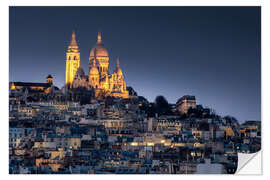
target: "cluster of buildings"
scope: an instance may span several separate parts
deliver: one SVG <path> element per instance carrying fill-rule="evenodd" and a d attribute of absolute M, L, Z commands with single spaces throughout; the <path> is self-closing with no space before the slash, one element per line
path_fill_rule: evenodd
<path fill-rule="evenodd" d="M 92 100 L 90 104 L 81 105 L 77 102 L 45 101 L 34 102 L 21 100 L 21 96 L 10 94 L 9 123 L 9 173 L 54 174 L 84 173 L 105 174 L 109 173 L 126 174 L 163 174 L 228 173 L 235 173 L 237 166 L 237 152 L 250 153 L 260 150 L 260 121 L 250 121 L 240 124 L 232 118 L 227 117 L 223 118 L 209 113 L 202 113 L 202 116 L 195 116 L 187 113 L 184 118 L 181 114 L 149 117 L 140 108 L 141 101 L 137 98 L 127 99 L 118 98 L 111 101 L 105 100 Z"/>
<path fill-rule="evenodd" d="M 80 54 L 74 32 L 66 55 L 66 85 L 60 89 L 53 84 L 53 78 L 50 74 L 44 83 L 10 82 L 9 101 L 9 174 L 197 174 L 232 174 L 236 172 L 238 159 L 237 152 L 248 153 L 257 152 L 261 147 L 261 126 L 260 121 L 250 121 L 240 124 L 232 116 L 221 117 L 215 114 L 209 109 L 197 104 L 195 96 L 186 95 L 179 99 L 171 108 L 171 114 L 166 114 L 150 116 L 145 107 L 156 106 L 140 96 L 131 88 L 127 88 L 118 59 L 116 68 L 112 74 L 108 74 L 109 56 L 102 42 L 101 34 L 98 33 L 97 43 L 90 51 L 88 76 L 85 74 L 80 62 Z"/>

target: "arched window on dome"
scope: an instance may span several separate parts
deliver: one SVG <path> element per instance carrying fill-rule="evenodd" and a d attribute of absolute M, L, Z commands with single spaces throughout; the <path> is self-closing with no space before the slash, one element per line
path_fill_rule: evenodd
<path fill-rule="evenodd" d="M 76 60 L 76 56 L 74 56 L 74 60 Z"/>
<path fill-rule="evenodd" d="M 68 59 L 71 60 L 71 56 L 69 56 Z"/>

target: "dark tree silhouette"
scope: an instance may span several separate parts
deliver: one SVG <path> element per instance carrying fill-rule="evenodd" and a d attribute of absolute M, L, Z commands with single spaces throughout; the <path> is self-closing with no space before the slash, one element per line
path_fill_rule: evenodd
<path fill-rule="evenodd" d="M 168 102 L 164 96 L 157 96 L 155 100 L 155 106 L 156 112 L 159 116 L 162 115 L 171 115 L 172 113 L 171 108 Z"/>

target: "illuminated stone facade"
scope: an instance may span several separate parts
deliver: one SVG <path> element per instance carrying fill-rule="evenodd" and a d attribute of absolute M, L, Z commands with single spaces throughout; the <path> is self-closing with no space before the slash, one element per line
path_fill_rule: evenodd
<path fill-rule="evenodd" d="M 122 71 L 120 67 L 119 58 L 116 62 L 116 67 L 113 73 L 109 75 L 109 56 L 108 52 L 104 46 L 102 40 L 101 34 L 99 31 L 97 38 L 97 42 L 91 50 L 89 58 L 89 71 L 87 76 L 83 69 L 80 65 L 80 53 L 75 38 L 75 34 L 73 33 L 71 42 L 67 52 L 66 78 L 66 84 L 71 88 L 85 87 L 88 89 L 95 88 L 95 97 L 103 97 L 110 96 L 117 97 L 128 98 L 129 96 L 124 78 Z"/>

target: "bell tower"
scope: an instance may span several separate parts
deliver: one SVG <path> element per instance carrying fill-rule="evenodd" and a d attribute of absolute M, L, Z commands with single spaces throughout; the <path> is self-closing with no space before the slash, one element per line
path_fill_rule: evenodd
<path fill-rule="evenodd" d="M 66 54 L 66 79 L 65 84 L 70 87 L 72 87 L 72 84 L 78 68 L 80 67 L 80 53 L 78 45 L 77 45 L 75 32 L 73 31 L 72 35 L 72 39 L 69 46 L 68 47 Z"/>

